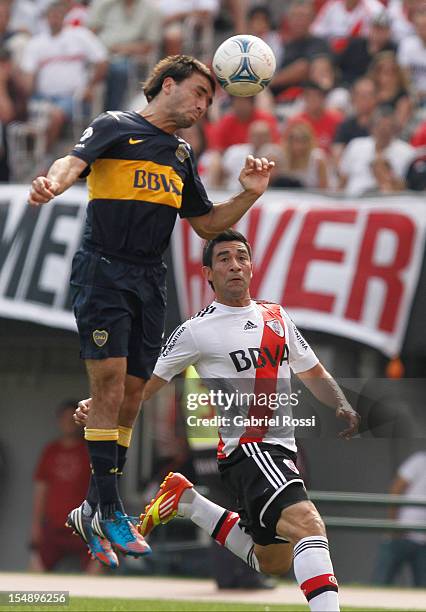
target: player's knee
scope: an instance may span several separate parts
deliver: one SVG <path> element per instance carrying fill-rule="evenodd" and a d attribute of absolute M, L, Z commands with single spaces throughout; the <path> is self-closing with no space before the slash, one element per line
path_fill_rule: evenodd
<path fill-rule="evenodd" d="M 303 538 L 315 535 L 327 536 L 324 523 L 318 511 L 311 502 L 302 502 L 283 511 L 277 525 L 277 532 L 291 541 L 293 545 Z"/>

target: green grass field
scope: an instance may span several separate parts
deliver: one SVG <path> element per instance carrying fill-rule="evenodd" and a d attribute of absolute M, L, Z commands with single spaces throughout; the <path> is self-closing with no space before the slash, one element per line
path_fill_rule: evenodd
<path fill-rule="evenodd" d="M 35 611 L 39 612 L 44 611 L 52 612 L 56 610 L 60 612 L 77 611 L 100 611 L 123 612 L 128 611 L 173 612 L 212 611 L 249 612 L 289 612 L 308 611 L 307 606 L 296 606 L 264 604 L 222 603 L 213 603 L 193 601 L 166 600 L 114 599 L 87 598 L 71 598 L 69 606 L 34 606 L 30 605 L 0 606 L 0 611 L 13 611 L 20 610 L 24 612 Z M 356 611 L 361 612 L 379 612 L 380 608 L 363 608 L 343 607 L 342 612 Z M 386 612 L 401 612 L 401 610 L 391 610 L 387 609 Z"/>

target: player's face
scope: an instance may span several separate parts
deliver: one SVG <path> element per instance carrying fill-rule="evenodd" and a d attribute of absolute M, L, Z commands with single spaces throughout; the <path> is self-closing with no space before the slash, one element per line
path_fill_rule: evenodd
<path fill-rule="evenodd" d="M 244 298 L 249 295 L 249 288 L 252 275 L 252 263 L 249 253 L 245 244 L 238 241 L 220 242 L 214 246 L 212 257 L 212 268 L 205 268 L 206 279 L 213 283 L 216 296 L 222 301 L 231 301 Z"/>
<path fill-rule="evenodd" d="M 209 80 L 200 73 L 194 73 L 192 76 L 178 83 L 171 79 L 170 90 L 170 94 L 168 98 L 169 111 L 177 129 L 190 127 L 200 119 L 206 112 L 212 101 L 213 93 Z"/>

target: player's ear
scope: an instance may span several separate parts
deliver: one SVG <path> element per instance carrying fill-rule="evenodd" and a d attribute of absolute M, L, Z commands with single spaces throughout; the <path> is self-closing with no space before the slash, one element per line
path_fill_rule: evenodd
<path fill-rule="evenodd" d="M 162 85 L 162 90 L 167 94 L 169 94 L 176 82 L 175 81 L 171 76 L 168 76 L 164 78 Z"/>
<path fill-rule="evenodd" d="M 202 266 L 202 271 L 203 277 L 207 283 L 212 281 L 212 270 L 210 267 L 206 266 Z"/>

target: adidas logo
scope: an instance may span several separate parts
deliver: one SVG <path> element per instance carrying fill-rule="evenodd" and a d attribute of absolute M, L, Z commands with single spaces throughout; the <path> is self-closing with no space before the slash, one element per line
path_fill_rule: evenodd
<path fill-rule="evenodd" d="M 249 320 L 248 320 L 244 327 L 244 330 L 254 329 L 258 327 L 258 326 Z"/>

